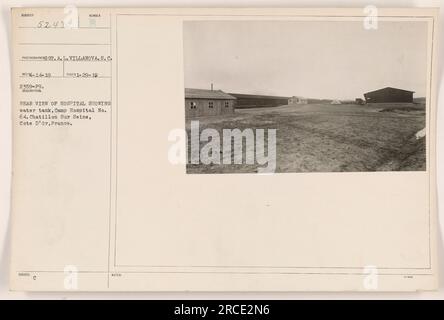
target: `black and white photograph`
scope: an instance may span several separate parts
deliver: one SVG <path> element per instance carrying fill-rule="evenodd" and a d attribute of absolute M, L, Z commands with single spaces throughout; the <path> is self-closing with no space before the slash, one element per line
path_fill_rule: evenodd
<path fill-rule="evenodd" d="M 215 21 L 187 21 L 183 22 L 185 115 L 188 142 L 187 173 L 334 172 L 426 171 L 426 143 L 427 49 L 428 23 L 420 21 L 377 21 L 371 26 L 361 19 L 354 21 L 297 21 L 269 20 Z"/>
<path fill-rule="evenodd" d="M 164 8 L 159 4 L 99 4 L 83 7 L 81 2 L 38 5 L 15 0 L 3 0 L 4 17 L 0 29 L 8 38 L 3 47 L 4 83 L 0 106 L 4 147 L 0 221 L 0 299 L 17 299 L 173 299 L 172 304 L 161 303 L 162 319 L 244 317 L 252 319 L 273 318 L 299 309 L 267 302 L 296 299 L 443 299 L 442 271 L 443 247 L 438 201 L 441 196 L 443 140 L 441 103 L 443 94 L 441 41 L 444 16 L 438 5 L 399 7 L 400 3 L 347 1 L 325 4 L 303 1 L 256 3 L 170 3 Z"/>

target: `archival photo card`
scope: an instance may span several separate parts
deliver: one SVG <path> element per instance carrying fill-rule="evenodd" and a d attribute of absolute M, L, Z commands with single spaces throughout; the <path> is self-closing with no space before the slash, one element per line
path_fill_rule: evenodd
<path fill-rule="evenodd" d="M 12 110 L 12 156 L 10 289 L 17 291 L 283 292 L 306 291 L 408 291 L 431 290 L 438 288 L 436 161 L 437 33 L 438 9 L 376 8 L 377 12 L 361 8 L 73 8 L 67 13 L 64 8 L 16 8 L 11 11 Z"/>
<path fill-rule="evenodd" d="M 188 144 L 187 173 L 326 172 L 426 171 L 426 113 L 428 45 L 428 23 L 424 21 L 379 21 L 375 24 L 358 21 L 248 21 L 221 21 L 184 21 L 183 28 L 185 84 L 185 110 Z"/>

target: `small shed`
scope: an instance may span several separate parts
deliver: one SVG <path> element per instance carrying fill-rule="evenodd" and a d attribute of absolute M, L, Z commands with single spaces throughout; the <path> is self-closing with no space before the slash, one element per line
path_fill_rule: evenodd
<path fill-rule="evenodd" d="M 356 98 L 355 101 L 355 103 L 359 105 L 363 105 L 365 104 L 365 100 L 361 98 Z"/>
<path fill-rule="evenodd" d="M 288 99 L 288 103 L 289 105 L 294 104 L 307 104 L 308 102 L 307 98 L 306 98 L 299 96 L 293 96 Z"/>

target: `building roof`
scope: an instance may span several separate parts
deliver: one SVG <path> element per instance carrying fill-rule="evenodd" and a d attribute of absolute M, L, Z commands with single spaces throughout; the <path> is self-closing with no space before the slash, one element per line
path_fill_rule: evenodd
<path fill-rule="evenodd" d="M 245 94 L 235 93 L 231 93 L 229 94 L 233 96 L 236 98 L 240 99 L 244 98 L 249 99 L 287 99 L 290 97 L 278 96 L 263 95 L 251 94 Z"/>
<path fill-rule="evenodd" d="M 185 98 L 198 99 L 203 99 L 224 100 L 235 100 L 236 98 L 231 95 L 224 92 L 220 90 L 209 90 L 201 89 L 185 88 Z"/>
<path fill-rule="evenodd" d="M 402 91 L 412 93 L 414 93 L 414 91 L 407 90 L 396 88 L 390 87 L 386 87 L 384 88 L 372 91 L 367 92 L 364 94 L 369 94 L 381 91 L 390 90 Z"/>

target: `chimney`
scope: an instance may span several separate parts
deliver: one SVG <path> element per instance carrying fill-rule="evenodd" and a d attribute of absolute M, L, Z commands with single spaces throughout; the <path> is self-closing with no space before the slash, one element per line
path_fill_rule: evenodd
<path fill-rule="evenodd" d="M 211 91 L 213 91 L 213 83 L 211 83 Z"/>

